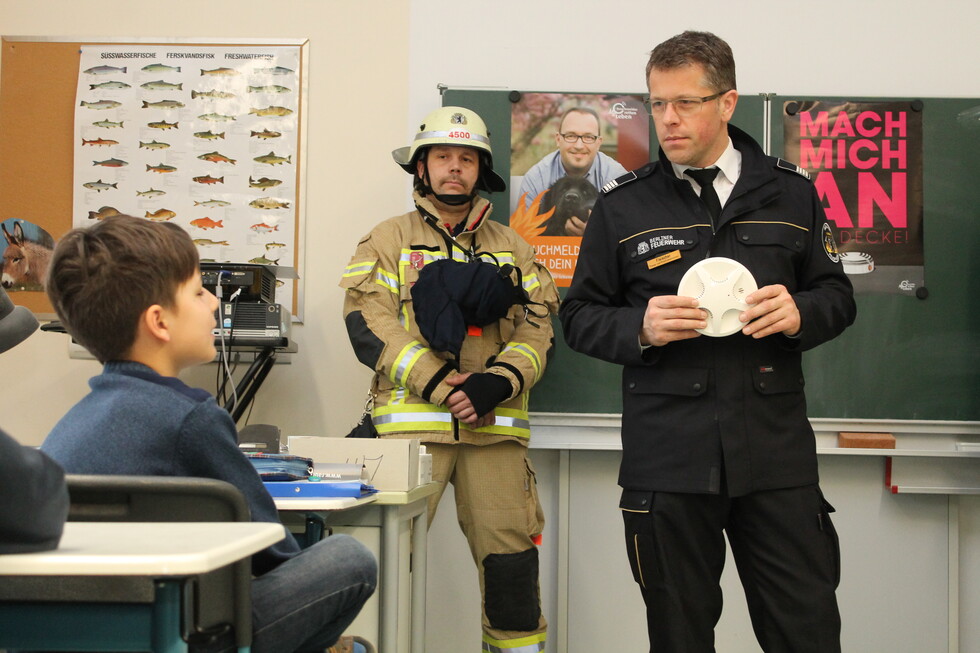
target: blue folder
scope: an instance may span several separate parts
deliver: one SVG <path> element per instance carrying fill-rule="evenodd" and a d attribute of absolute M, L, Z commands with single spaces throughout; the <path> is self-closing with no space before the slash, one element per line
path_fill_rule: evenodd
<path fill-rule="evenodd" d="M 359 481 L 325 481 L 313 482 L 305 480 L 301 481 L 272 481 L 264 482 L 264 485 L 271 496 L 275 498 L 311 498 L 334 497 L 361 497 L 370 495 L 378 492 L 373 486 L 364 484 Z"/>

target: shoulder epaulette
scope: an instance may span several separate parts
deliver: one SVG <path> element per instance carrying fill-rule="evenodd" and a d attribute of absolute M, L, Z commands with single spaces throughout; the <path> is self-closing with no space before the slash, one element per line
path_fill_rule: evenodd
<path fill-rule="evenodd" d="M 601 191 L 604 195 L 612 191 L 636 180 L 649 175 L 652 171 L 654 165 L 648 164 L 636 170 L 628 172 L 607 183 L 602 186 Z"/>
<path fill-rule="evenodd" d="M 781 169 L 796 173 L 809 180 L 811 179 L 810 173 L 805 169 L 789 161 L 777 157 L 773 157 L 775 160 L 775 166 Z"/>

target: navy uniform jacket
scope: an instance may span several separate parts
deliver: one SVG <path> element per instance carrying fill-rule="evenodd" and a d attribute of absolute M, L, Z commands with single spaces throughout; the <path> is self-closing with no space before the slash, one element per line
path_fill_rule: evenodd
<path fill-rule="evenodd" d="M 752 138 L 729 124 L 729 135 L 742 157 L 741 174 L 714 228 L 706 209 L 688 182 L 676 177 L 666 156 L 618 180 L 619 185 L 601 194 L 587 224 L 572 285 L 560 311 L 566 340 L 573 349 L 623 366 L 622 462 L 618 484 L 629 490 L 719 493 L 723 472 L 730 496 L 817 483 L 815 440 L 806 413 L 801 353 L 835 337 L 854 321 L 856 311 L 850 283 L 844 274 L 813 183 L 792 164 L 765 155 Z M 676 294 L 681 277 L 693 264 L 712 255 L 739 260 L 753 275 L 759 288 L 773 284 L 785 284 L 800 310 L 802 329 L 797 339 L 778 334 L 755 340 L 740 333 L 721 338 L 703 336 L 641 351 L 638 338 L 649 297 Z"/>

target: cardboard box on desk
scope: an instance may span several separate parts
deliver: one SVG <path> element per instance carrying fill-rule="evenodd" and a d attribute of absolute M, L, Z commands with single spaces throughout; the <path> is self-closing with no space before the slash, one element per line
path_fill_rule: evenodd
<path fill-rule="evenodd" d="M 408 491 L 418 486 L 419 468 L 419 439 L 410 439 L 345 438 L 312 436 L 290 436 L 287 441 L 290 454 L 313 458 L 315 470 L 318 463 L 343 463 L 364 464 L 367 474 L 366 482 L 380 491 Z"/>

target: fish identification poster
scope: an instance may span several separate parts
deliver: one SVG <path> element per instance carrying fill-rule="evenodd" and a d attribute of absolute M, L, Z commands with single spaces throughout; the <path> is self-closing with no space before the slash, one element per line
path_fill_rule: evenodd
<path fill-rule="evenodd" d="M 299 144 L 300 88 L 300 46 L 99 45 L 82 47 L 76 96 L 74 135 L 73 226 L 83 226 L 117 213 L 178 224 L 190 233 L 202 260 L 296 267 L 299 218 L 297 160 Z M 292 279 L 278 278 L 277 302 L 295 312 Z"/>

